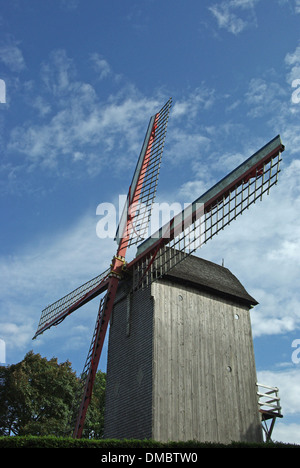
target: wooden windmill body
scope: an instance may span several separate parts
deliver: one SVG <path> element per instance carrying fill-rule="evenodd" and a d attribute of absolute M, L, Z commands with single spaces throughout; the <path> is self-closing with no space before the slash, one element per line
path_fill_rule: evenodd
<path fill-rule="evenodd" d="M 281 154 L 284 150 L 280 136 L 276 137 L 166 224 L 141 243 L 141 238 L 145 237 L 155 194 L 171 101 L 170 99 L 161 110 L 151 118 L 116 235 L 117 251 L 109 268 L 100 275 L 81 286 L 43 311 L 35 337 L 54 325 L 97 296 L 101 296 L 95 328 L 81 379 L 82 393 L 73 430 L 73 437 L 82 437 L 85 418 L 108 325 L 111 321 L 109 344 L 106 398 L 105 437 L 152 438 L 159 440 L 194 440 L 229 442 L 233 440 L 261 441 L 262 437 L 257 399 L 255 366 L 249 310 L 256 303 L 233 274 L 225 268 L 192 256 L 193 253 L 274 186 L 277 182 Z M 127 247 L 140 242 L 136 257 L 127 265 L 125 258 Z"/>
<path fill-rule="evenodd" d="M 246 291 L 238 280 L 228 269 L 191 255 L 171 270 L 170 274 L 132 295 L 129 282 L 124 282 L 116 299 L 111 320 L 107 374 L 105 438 L 125 438 L 184 441 L 190 440 L 229 443 L 233 440 L 262 442 L 262 432 L 260 416 L 258 410 L 257 383 L 250 319 L 250 308 L 258 303 Z"/>

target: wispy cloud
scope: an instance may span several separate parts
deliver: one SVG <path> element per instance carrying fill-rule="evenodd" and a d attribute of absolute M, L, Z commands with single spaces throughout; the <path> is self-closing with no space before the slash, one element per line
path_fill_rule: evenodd
<path fill-rule="evenodd" d="M 68 57 L 64 50 L 58 50 L 51 53 L 49 60 L 44 62 L 41 67 L 41 82 L 36 82 L 27 93 L 27 103 L 39 111 L 42 120 L 29 120 L 14 128 L 11 132 L 7 147 L 7 152 L 22 154 L 24 158 L 24 162 L 29 170 L 39 167 L 49 170 L 57 171 L 60 176 L 69 174 L 78 169 L 78 164 L 83 165 L 90 176 L 97 174 L 108 164 L 110 151 L 115 150 L 115 159 L 120 155 L 120 165 L 125 152 L 128 166 L 128 154 L 134 152 L 134 159 L 139 151 L 142 142 L 140 135 L 147 125 L 149 116 L 162 104 L 156 99 L 147 99 L 138 92 L 134 86 L 121 85 L 118 93 L 106 100 L 100 99 L 97 90 L 92 84 L 78 79 L 76 67 L 74 61 Z M 92 57 L 93 64 L 102 80 L 113 75 L 108 62 L 95 53 Z M 94 164 L 97 156 L 98 163 Z M 132 160 L 133 166 L 136 160 Z"/>
<path fill-rule="evenodd" d="M 300 0 L 295 0 L 295 12 L 296 14 L 300 14 Z"/>
<path fill-rule="evenodd" d="M 286 80 L 276 80 L 276 75 L 270 73 L 269 80 L 264 78 L 254 78 L 250 80 L 242 105 L 244 113 L 248 118 L 266 122 L 274 132 L 273 136 L 280 133 L 287 150 L 283 153 L 282 171 L 279 177 L 279 183 L 263 201 L 259 202 L 223 232 L 199 251 L 199 255 L 220 263 L 225 256 L 225 265 L 235 273 L 250 292 L 261 303 L 252 310 L 253 333 L 255 337 L 288 333 L 300 329 L 300 300 L 298 284 L 300 273 L 299 239 L 300 235 L 299 211 L 300 201 L 299 181 L 300 173 L 300 149 L 299 128 L 300 104 L 293 104 L 291 100 L 292 91 L 291 78 L 300 78 L 300 54 L 298 46 L 294 51 L 286 55 L 283 65 L 286 64 Z M 216 164 L 225 174 L 267 142 L 248 133 L 244 125 L 232 121 L 228 126 L 228 133 L 225 125 L 218 124 L 207 128 L 206 135 L 210 137 L 210 149 L 215 151 L 215 161 L 208 159 L 210 170 L 215 166 L 214 174 L 217 174 Z M 238 135 L 240 150 L 235 152 L 231 141 L 232 150 L 216 154 L 217 146 L 215 142 L 221 138 L 224 149 L 229 133 Z M 197 174 L 199 182 L 207 179 L 199 170 Z M 192 187 L 192 177 L 190 183 L 185 182 L 185 187 Z"/>
<path fill-rule="evenodd" d="M 237 36 L 249 27 L 257 26 L 257 18 L 255 10 L 256 5 L 260 2 L 267 2 L 264 0 L 223 0 L 219 2 L 216 2 L 211 6 L 208 9 L 216 20 L 219 28 L 224 30 Z M 273 2 L 285 8 L 288 7 L 296 14 L 300 14 L 300 0 L 273 0 Z"/>
<path fill-rule="evenodd" d="M 293 83 L 291 82 L 296 79 L 300 79 L 300 45 L 298 45 L 294 51 L 295 52 L 288 53 L 285 58 L 285 63 L 289 70 L 289 72 L 287 76 L 287 79 L 289 83 Z"/>
<path fill-rule="evenodd" d="M 179 100 L 177 99 L 171 112 L 172 118 L 183 118 L 183 117 L 187 120 L 195 120 L 201 111 L 211 109 L 216 100 L 215 94 L 215 90 L 202 83 L 201 85 L 196 88 L 186 96 Z"/>
<path fill-rule="evenodd" d="M 279 418 L 276 422 L 272 436 L 272 440 L 287 443 L 292 443 L 299 444 L 300 434 L 300 425 L 296 423 L 292 423 L 288 424 L 283 422 L 285 417 L 299 417 L 300 413 L 300 395 L 298 390 L 300 385 L 300 374 L 298 369 L 294 368 L 286 368 L 288 369 L 275 371 L 266 370 L 258 372 L 258 379 L 259 383 L 271 386 L 272 387 L 277 386 L 279 389 L 280 404 L 282 408 L 282 413 L 284 417 L 282 422 Z"/>
<path fill-rule="evenodd" d="M 256 18 L 254 8 L 256 4 L 259 0 L 226 0 L 214 4 L 208 8 L 217 21 L 219 28 L 224 29 L 233 34 L 237 35 L 240 33 L 251 24 L 252 25 L 256 23 Z"/>
<path fill-rule="evenodd" d="M 13 72 L 20 72 L 26 68 L 25 61 L 21 49 L 17 46 L 19 45 L 16 41 L 10 38 L 0 44 L 0 61 L 6 66 Z"/>
<path fill-rule="evenodd" d="M 298 256 L 300 227 L 298 216 L 298 207 L 300 203 L 300 193 L 297 185 L 299 178 L 300 162 L 297 160 L 290 164 L 286 162 L 283 167 L 278 186 L 271 189 L 270 196 L 265 196 L 262 202 L 258 202 L 222 232 L 203 248 L 198 253 L 218 263 L 225 257 L 225 264 L 240 280 L 259 303 L 251 312 L 254 337 L 265 335 L 280 334 L 300 329 L 300 298 L 297 278 L 300 274 L 300 256 Z M 283 158 L 288 156 L 283 152 Z"/>
<path fill-rule="evenodd" d="M 298 389 L 300 385 L 300 375 L 299 371 L 295 367 L 290 369 L 281 370 L 275 371 L 261 371 L 258 373 L 259 383 L 265 383 L 266 385 L 275 386 L 274 382 L 276 382 L 276 386 L 280 387 L 280 391 L 281 403 L 283 408 L 283 412 L 286 416 L 290 415 L 294 415 L 296 413 L 300 414 L 300 395 Z"/>
<path fill-rule="evenodd" d="M 300 201 L 299 181 L 300 175 L 300 145 L 299 128 L 300 104 L 293 104 L 291 100 L 292 90 L 290 76 L 300 78 L 300 56 L 298 47 L 291 53 L 287 54 L 285 60 L 287 81 L 276 79 L 276 75 L 271 73 L 268 78 L 251 78 L 242 103 L 243 123 L 237 122 L 235 118 L 227 122 L 218 122 L 205 128 L 205 134 L 208 139 L 205 148 L 207 156 L 197 163 L 198 167 L 194 166 L 193 176 L 182 187 L 182 192 L 186 194 L 205 187 L 213 182 L 209 177 L 211 172 L 215 176 L 221 172 L 225 175 L 235 167 L 265 144 L 267 140 L 255 135 L 247 130 L 247 118 L 265 122 L 265 132 L 269 125 L 273 137 L 279 132 L 287 149 L 283 154 L 282 172 L 279 177 L 279 183 L 263 201 L 252 206 L 237 222 L 233 223 L 199 251 L 198 254 L 218 263 L 225 257 L 225 265 L 235 273 L 249 291 L 261 303 L 252 310 L 253 333 L 255 337 L 288 333 L 300 329 L 300 300 L 298 284 L 300 273 L 299 239 L 300 235 L 299 211 Z M 236 135 L 236 146 L 232 135 Z M 230 151 L 227 145 L 230 140 Z M 238 109 L 237 116 L 242 109 Z"/>
<path fill-rule="evenodd" d="M 115 251 L 115 244 L 112 239 L 99 239 L 96 234 L 97 216 L 88 212 L 72 226 L 68 227 L 65 231 L 52 233 L 46 238 L 35 239 L 35 243 L 27 247 L 25 246 L 13 255 L 0 257 L 1 295 L 1 310 L 6 312 L 0 318 L 0 337 L 6 342 L 8 358 L 14 362 L 22 358 L 23 353 L 37 344 L 31 340 L 37 327 L 41 311 L 50 303 L 54 302 L 77 287 L 106 270 Z M 78 340 L 85 340 L 88 347 L 97 311 L 97 304 L 91 307 L 92 312 L 90 316 L 85 312 L 75 316 L 62 331 L 65 335 L 55 334 L 56 340 L 60 341 L 59 350 L 72 347 L 72 339 L 74 347 L 78 346 Z M 39 349 L 43 350 L 46 343 L 50 346 L 54 334 L 50 333 L 39 339 Z M 81 333 L 81 337 L 78 329 L 81 325 Z"/>
<path fill-rule="evenodd" d="M 32 105 L 40 109 L 41 118 L 38 122 L 29 120 L 11 132 L 8 150 L 23 154 L 25 168 L 44 167 L 62 173 L 83 164 L 92 175 L 104 169 L 115 170 L 109 163 L 108 155 L 113 151 L 117 158 L 119 167 L 134 168 L 149 115 L 158 109 L 165 97 L 160 95 L 150 98 L 143 96 L 134 86 L 120 85 L 119 92 L 105 100 L 100 98 L 96 87 L 79 79 L 75 64 L 64 51 L 55 51 L 42 66 L 41 75 L 44 88 Z M 222 238 L 221 245 L 215 238 L 212 250 L 208 246 L 209 258 L 219 262 L 226 252 L 230 252 L 230 262 L 244 283 L 250 287 L 262 304 L 253 315 L 254 331 L 257 337 L 267 333 L 281 333 L 300 327 L 300 320 L 296 312 L 300 302 L 297 288 L 287 284 L 288 273 L 295 279 L 300 273 L 297 253 L 300 249 L 294 234 L 300 232 L 297 207 L 300 201 L 297 185 L 299 174 L 298 160 L 285 163 L 281 177 L 288 182 L 279 186 L 261 206 L 257 206 L 241 219 L 218 237 Z M 173 190 L 185 202 L 191 202 L 214 183 L 221 172 L 225 174 L 260 147 L 255 138 L 249 139 L 249 132 L 245 125 L 232 117 L 232 121 L 216 120 L 213 125 L 204 125 L 199 116 L 215 111 L 216 92 L 203 84 L 182 99 L 175 101 L 170 119 L 165 156 L 173 167 L 187 161 L 191 177 L 186 177 L 184 183 Z M 287 89 L 275 81 L 253 78 L 245 95 L 243 104 L 249 117 L 256 118 L 267 112 L 274 117 L 274 128 L 279 126 L 284 130 L 283 141 L 288 146 L 289 154 L 293 150 L 292 143 L 300 140 L 297 122 L 291 127 L 290 101 Z M 103 80 L 113 73 L 107 61 L 97 54 L 92 57 Z M 298 47 L 293 53 L 288 54 L 285 62 L 288 68 L 287 75 L 298 62 Z M 237 2 L 230 2 L 231 7 L 252 8 L 255 2 Z M 274 284 L 274 275 L 267 280 L 270 269 L 279 273 Z M 246 245 L 248 254 L 246 259 L 240 256 Z M 282 309 L 274 306 L 276 302 L 286 303 Z M 235 138 L 239 148 L 238 152 L 232 143 Z M 230 139 L 232 151 L 225 146 Z M 269 238 L 272 232 L 272 243 Z"/>
<path fill-rule="evenodd" d="M 70 11 L 75 10 L 76 10 L 80 3 L 80 0 L 59 0 L 60 4 L 60 7 L 64 10 Z"/>
<path fill-rule="evenodd" d="M 49 59 L 41 64 L 41 77 L 46 90 L 50 93 L 51 97 L 58 99 L 65 96 L 68 96 L 74 92 L 74 88 L 76 85 L 76 68 L 73 60 L 69 57 L 64 49 L 59 49 L 51 52 Z"/>
<path fill-rule="evenodd" d="M 98 53 L 92 53 L 90 56 L 91 63 L 93 64 L 94 69 L 97 73 L 99 76 L 100 80 L 101 80 L 108 77 L 108 76 L 112 75 L 112 71 L 111 67 L 105 58 Z"/>
<path fill-rule="evenodd" d="M 7 162 L 0 168 L 8 174 L 11 186 L 21 172 L 27 171 L 31 173 L 41 169 L 60 177 L 79 176 L 83 173 L 92 177 L 110 168 L 111 171 L 134 169 L 150 115 L 157 111 L 169 97 L 158 90 L 150 98 L 140 93 L 136 87 L 114 72 L 106 59 L 99 53 L 91 53 L 86 62 L 95 72 L 93 82 L 86 82 L 80 79 L 80 73 L 74 60 L 63 50 L 54 50 L 41 65 L 39 77 L 27 85 L 22 96 L 28 106 L 38 112 L 39 119 L 34 115 L 13 128 L 8 136 L 6 146 Z M 171 113 L 172 125 L 168 130 L 168 151 L 171 156 L 169 161 L 173 166 L 183 161 L 191 160 L 193 154 L 201 153 L 209 145 L 210 137 L 200 129 L 199 122 L 214 107 L 216 100 L 215 90 L 202 83 L 195 89 L 181 99 L 175 100 Z M 108 79 L 115 82 L 116 92 L 106 98 L 99 92 L 100 80 L 103 84 Z M 110 163 L 112 153 L 116 164 L 112 167 Z M 19 161 L 12 168 L 11 164 L 12 160 Z"/>
<path fill-rule="evenodd" d="M 249 108 L 248 115 L 252 117 L 261 117 L 267 114 L 274 114 L 278 109 L 282 107 L 282 101 L 289 101 L 290 91 L 285 87 L 277 82 L 260 78 L 254 78 L 250 81 L 248 90 L 246 93 L 246 102 Z"/>

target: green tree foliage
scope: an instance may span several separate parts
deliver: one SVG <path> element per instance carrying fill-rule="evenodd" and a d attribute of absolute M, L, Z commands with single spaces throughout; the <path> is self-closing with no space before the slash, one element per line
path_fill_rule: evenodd
<path fill-rule="evenodd" d="M 79 381 L 72 369 L 69 361 L 59 364 L 56 358 L 48 360 L 30 351 L 20 363 L 6 367 L 0 366 L 0 435 L 49 435 L 64 436 L 69 429 L 72 413 L 78 406 L 78 399 Z M 90 437 L 101 438 L 103 430 L 105 383 L 105 374 L 98 371 L 95 384 L 93 397 L 87 414 L 84 437 Z"/>
<path fill-rule="evenodd" d="M 99 439 L 103 437 L 104 423 L 105 396 L 106 380 L 106 374 L 100 371 L 99 370 L 96 374 L 91 402 L 88 409 L 87 413 L 83 432 L 82 437 L 87 438 L 92 438 Z"/>

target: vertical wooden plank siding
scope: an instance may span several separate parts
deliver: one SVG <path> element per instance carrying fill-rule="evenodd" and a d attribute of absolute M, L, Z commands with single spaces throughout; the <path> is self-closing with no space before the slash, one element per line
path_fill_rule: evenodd
<path fill-rule="evenodd" d="M 256 394 L 256 373 L 249 311 L 248 306 L 193 289 L 189 286 L 179 285 L 163 280 L 152 284 L 152 294 L 154 298 L 153 369 L 153 404 L 152 435 L 154 439 L 163 441 L 174 440 L 186 440 L 215 441 L 229 443 L 233 440 L 263 441 Z"/>

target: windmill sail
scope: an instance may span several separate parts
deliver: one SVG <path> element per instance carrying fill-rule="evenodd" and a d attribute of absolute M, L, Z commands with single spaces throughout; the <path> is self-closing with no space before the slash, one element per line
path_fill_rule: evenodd
<path fill-rule="evenodd" d="M 99 336 L 102 330 L 102 325 L 105 318 L 105 311 L 108 297 L 107 293 L 101 298 L 94 331 L 94 332 L 88 353 L 86 360 L 80 379 L 80 386 L 79 391 L 80 393 L 77 399 L 78 406 L 73 415 L 75 419 L 71 424 L 72 429 L 74 429 L 74 437 L 76 437 L 80 427 L 83 428 L 84 421 L 91 396 L 93 384 L 98 366 L 94 365 L 95 353 L 97 352 L 97 343 L 99 348 Z M 98 349 L 99 356 L 100 356 L 103 344 L 103 341 L 101 344 L 101 349 Z M 105 334 L 104 333 L 103 340 L 104 341 Z"/>
<path fill-rule="evenodd" d="M 282 152 L 284 148 L 279 135 L 248 159 L 185 209 L 138 247 L 137 257 L 128 265 L 128 269 L 133 269 L 134 288 L 148 284 L 155 279 L 160 277 L 172 268 L 180 261 L 200 247 L 215 235 L 258 199 L 262 198 L 265 193 L 269 193 L 270 188 L 277 183 Z"/>
<path fill-rule="evenodd" d="M 122 277 L 123 269 L 125 265 L 125 256 L 127 248 L 136 237 L 137 221 L 141 222 L 140 214 L 141 210 L 138 205 L 145 202 L 147 208 L 152 203 L 155 193 L 159 168 L 165 135 L 168 116 L 171 100 L 169 100 L 162 110 L 151 118 L 143 147 L 128 195 L 128 206 L 118 230 L 117 234 L 120 238 L 118 244 L 117 252 L 113 259 L 110 271 L 109 271 L 106 294 L 100 303 L 98 315 L 92 340 L 85 367 L 81 378 L 83 393 L 74 432 L 72 437 L 81 437 L 87 410 L 91 398 L 96 372 L 101 354 L 108 325 L 113 308 L 119 282 Z"/>
<path fill-rule="evenodd" d="M 46 307 L 42 312 L 37 330 L 33 339 L 54 325 L 56 325 L 62 321 L 65 317 L 103 292 L 107 288 L 108 280 L 108 275 L 111 269 L 108 269 L 101 274 L 80 286 L 73 291 L 54 303 Z"/>
<path fill-rule="evenodd" d="M 133 177 L 127 198 L 127 203 L 124 209 L 116 235 L 118 241 L 120 253 L 126 251 L 127 246 L 139 241 L 145 235 L 151 211 L 151 207 L 155 197 L 156 190 L 168 119 L 172 101 L 171 97 L 158 113 L 151 117 L 146 134 L 144 142 Z M 54 325 L 58 324 L 68 315 L 100 294 L 107 289 L 111 267 L 101 274 L 84 284 L 54 303 L 46 307 L 42 312 L 38 327 L 33 339 Z"/>
<path fill-rule="evenodd" d="M 128 245 L 129 246 L 141 241 L 146 237 L 149 220 L 151 212 L 151 208 L 155 198 L 158 179 L 165 139 L 170 108 L 173 100 L 170 98 L 158 113 L 151 117 L 142 148 L 133 177 L 127 199 L 116 234 L 116 239 L 119 245 L 122 235 L 129 234 Z M 124 229 L 127 223 L 129 217 L 131 221 L 128 226 L 129 233 Z"/>

